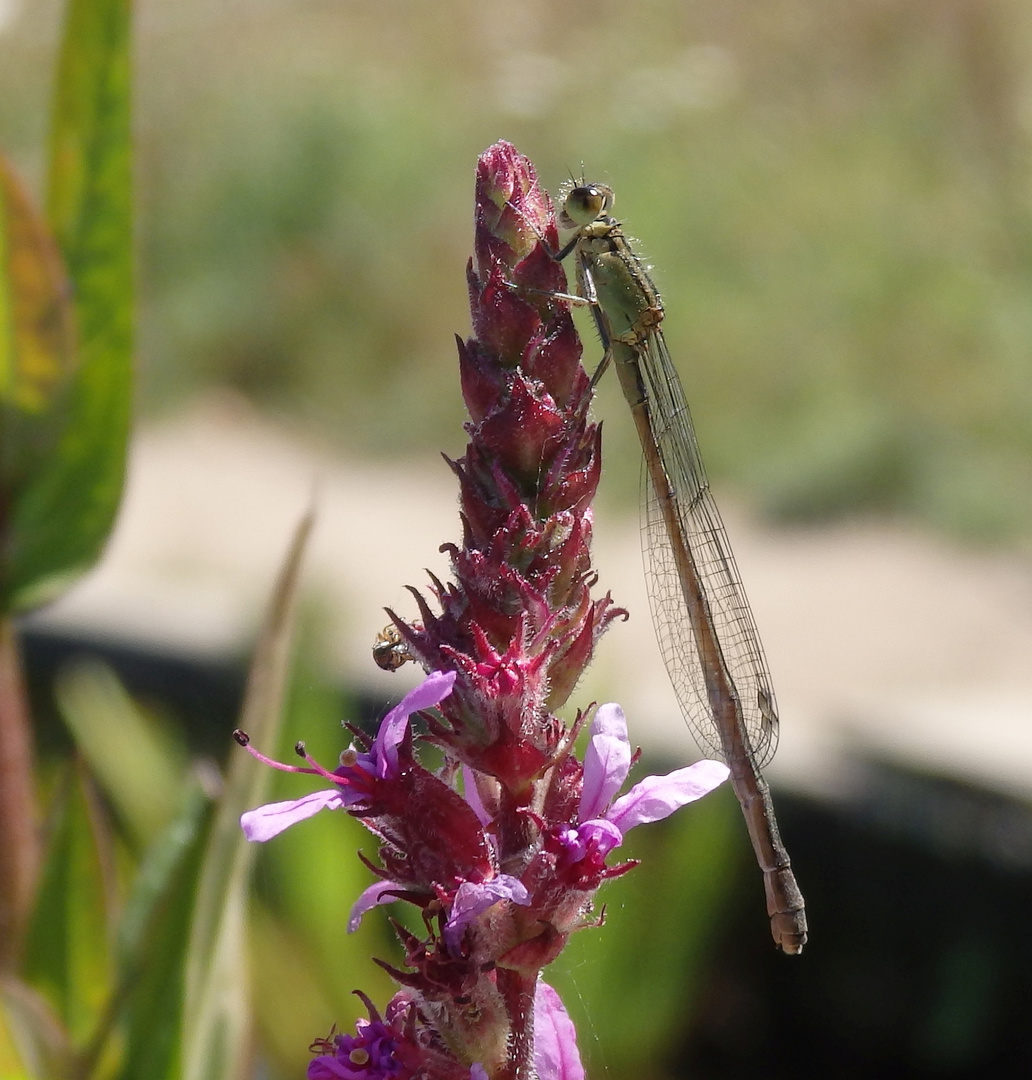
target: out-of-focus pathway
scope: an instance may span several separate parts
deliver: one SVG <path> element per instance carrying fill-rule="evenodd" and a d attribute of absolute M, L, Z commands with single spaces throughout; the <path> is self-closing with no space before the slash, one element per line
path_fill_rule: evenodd
<path fill-rule="evenodd" d="M 293 526 L 313 497 L 319 514 L 306 573 L 307 595 L 320 614 L 322 661 L 334 676 L 386 698 L 399 694 L 418 677 L 410 665 L 394 676 L 381 673 L 370 660 L 370 643 L 385 623 L 383 606 L 415 614 L 405 584 L 425 585 L 424 566 L 446 577 L 447 563 L 438 546 L 459 537 L 455 483 L 443 463 L 432 460 L 421 467 L 345 462 L 308 445 L 229 399 L 214 398 L 181 417 L 143 430 L 134 443 L 127 496 L 118 527 L 102 565 L 61 601 L 34 621 L 182 654 L 239 655 L 247 646 Z M 717 493 L 768 655 L 783 720 L 781 746 L 770 775 L 786 784 L 830 794 L 849 782 L 850 751 L 856 748 L 1032 797 L 1032 558 L 975 550 L 893 524 L 852 524 L 810 529 L 774 530 L 747 519 Z M 675 704 L 655 643 L 642 575 L 637 522 L 598 515 L 594 543 L 601 587 L 632 612 L 631 621 L 614 625 L 574 703 L 616 699 L 623 704 L 637 740 L 676 759 L 697 756 Z"/>

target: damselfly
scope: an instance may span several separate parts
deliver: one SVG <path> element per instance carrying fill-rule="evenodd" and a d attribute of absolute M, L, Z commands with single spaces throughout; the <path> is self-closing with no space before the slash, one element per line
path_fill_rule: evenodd
<path fill-rule="evenodd" d="M 768 669 L 735 561 L 704 471 L 684 391 L 660 328 L 665 309 L 644 264 L 631 248 L 619 222 L 609 215 L 614 196 L 610 188 L 581 181 L 567 190 L 558 221 L 575 233 L 554 258 L 561 260 L 574 253 L 580 295 L 565 299 L 590 306 L 605 352 L 592 382 L 613 362 L 638 431 L 648 477 L 643 508 L 647 577 L 654 618 L 664 660 L 685 718 L 701 748 L 726 761 L 763 877 L 774 941 L 787 953 L 799 953 L 807 939 L 804 904 L 779 832 L 768 787 L 759 770 L 771 760 L 777 746 L 778 718 Z"/>

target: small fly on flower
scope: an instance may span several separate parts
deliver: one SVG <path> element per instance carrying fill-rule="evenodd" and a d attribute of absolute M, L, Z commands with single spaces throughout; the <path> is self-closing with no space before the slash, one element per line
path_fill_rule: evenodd
<path fill-rule="evenodd" d="M 414 659 L 396 626 L 391 623 L 376 635 L 372 649 L 372 656 L 375 663 L 383 670 L 393 672 Z"/>

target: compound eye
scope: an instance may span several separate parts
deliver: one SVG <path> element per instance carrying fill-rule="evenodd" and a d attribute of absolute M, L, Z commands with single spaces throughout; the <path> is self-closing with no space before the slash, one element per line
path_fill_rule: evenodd
<path fill-rule="evenodd" d="M 612 204 L 612 190 L 602 185 L 586 184 L 575 187 L 569 191 L 564 202 L 562 216 L 564 223 L 569 222 L 571 227 L 577 227 L 589 224 L 605 214 Z"/>

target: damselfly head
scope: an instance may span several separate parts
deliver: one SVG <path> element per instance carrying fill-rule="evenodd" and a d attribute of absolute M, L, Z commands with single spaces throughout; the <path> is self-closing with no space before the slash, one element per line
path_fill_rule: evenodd
<path fill-rule="evenodd" d="M 572 186 L 566 186 L 559 191 L 562 198 L 562 207 L 559 217 L 559 224 L 565 228 L 579 228 L 589 224 L 608 213 L 615 201 L 614 194 L 609 187 L 599 184 L 591 184 L 581 181 Z"/>

